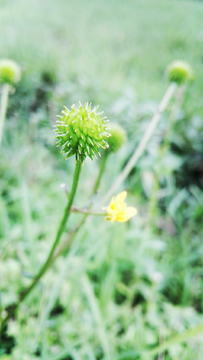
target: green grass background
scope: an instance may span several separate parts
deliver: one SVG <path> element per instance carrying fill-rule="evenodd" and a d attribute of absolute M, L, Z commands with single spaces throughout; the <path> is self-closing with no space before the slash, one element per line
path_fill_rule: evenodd
<path fill-rule="evenodd" d="M 15 59 L 22 68 L 22 79 L 10 97 L 1 151 L 0 166 L 0 252 L 1 306 L 7 309 L 12 304 L 43 262 L 49 250 L 66 202 L 66 197 L 60 187 L 60 183 L 66 183 L 70 188 L 75 159 L 66 161 L 55 146 L 52 129 L 56 114 L 60 112 L 64 104 L 69 107 L 73 103 L 88 101 L 98 104 L 109 118 L 122 124 L 126 129 L 129 139 L 120 151 L 109 158 L 99 195 L 104 194 L 129 157 L 138 142 L 168 85 L 165 69 L 171 61 L 178 59 L 188 61 L 194 70 L 195 80 L 187 86 L 183 107 L 170 135 L 168 153 L 160 160 L 159 149 L 168 126 L 172 102 L 164 115 L 158 128 L 144 155 L 120 189 L 128 189 L 128 204 L 138 207 L 138 215 L 126 224 L 105 223 L 99 218 L 90 218 L 78 234 L 69 252 L 60 257 L 53 268 L 47 273 L 33 293 L 21 306 L 16 317 L 12 319 L 4 336 L 0 351 L 1 360 L 81 360 L 119 359 L 174 360 L 202 360 L 202 335 L 181 343 L 175 343 L 158 356 L 139 355 L 142 351 L 151 349 L 170 337 L 203 322 L 203 303 L 202 299 L 203 275 L 202 215 L 203 211 L 202 180 L 203 108 L 203 3 L 193 1 L 130 1 L 0 0 L 0 57 Z M 84 164 L 75 204 L 82 207 L 90 194 L 99 166 L 99 161 L 88 161 Z M 158 177 L 161 193 L 154 210 L 151 186 L 154 174 Z M 67 231 L 77 223 L 78 215 L 72 215 Z"/>
<path fill-rule="evenodd" d="M 109 96 L 114 97 L 123 92 L 127 87 L 132 86 L 135 90 L 139 99 L 151 98 L 159 100 L 168 83 L 165 74 L 166 66 L 175 59 L 182 59 L 188 61 L 193 66 L 196 76 L 196 80 L 190 92 L 191 101 L 188 106 L 199 108 L 200 104 L 202 85 L 202 71 L 203 55 L 202 44 L 203 40 L 202 25 L 203 10 L 201 2 L 179 1 L 122 1 L 118 0 L 102 1 L 81 0 L 71 1 L 59 0 L 29 1 L 29 4 L 26 0 L 6 1 L 2 0 L 0 17 L 1 25 L 1 38 L 0 43 L 1 57 L 11 57 L 21 64 L 25 74 L 36 76 L 44 69 L 55 70 L 60 81 L 66 81 L 71 76 L 78 75 L 87 78 L 92 87 L 97 85 L 102 93 L 102 100 L 108 101 Z"/>

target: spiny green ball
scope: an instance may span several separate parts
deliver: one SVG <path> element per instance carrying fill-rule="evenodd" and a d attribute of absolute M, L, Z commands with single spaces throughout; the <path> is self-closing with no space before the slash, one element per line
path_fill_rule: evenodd
<path fill-rule="evenodd" d="M 56 138 L 58 138 L 57 145 L 62 147 L 62 152 L 66 157 L 66 159 L 72 156 L 72 155 L 76 155 L 76 160 L 83 162 L 87 156 L 92 160 L 94 156 L 97 157 L 97 155 L 101 156 L 99 152 L 99 148 L 108 148 L 109 146 L 106 140 L 109 136 L 111 136 L 108 130 L 106 117 L 101 117 L 102 113 L 97 113 L 98 106 L 91 110 L 91 106 L 86 103 L 82 106 L 79 102 L 79 106 L 78 110 L 73 104 L 70 110 L 65 107 L 65 111 L 62 111 L 63 116 L 59 116 L 59 120 L 57 121 L 57 125 L 55 125 Z"/>
<path fill-rule="evenodd" d="M 110 152 L 117 152 L 124 143 L 125 142 L 127 137 L 126 134 L 125 130 L 119 125 L 116 123 L 109 123 L 109 132 L 111 135 L 111 136 L 108 141 L 109 147 L 107 151 Z"/>
<path fill-rule="evenodd" d="M 21 76 L 21 72 L 20 68 L 16 62 L 12 60 L 6 59 L 4 59 L 0 61 L 0 83 L 4 84 L 6 83 L 12 85 L 13 85 L 19 81 Z"/>
<path fill-rule="evenodd" d="M 183 61 L 179 60 L 173 62 L 169 65 L 167 70 L 170 83 L 171 82 L 175 82 L 179 85 L 181 85 L 187 80 L 191 80 L 193 77 L 193 72 L 189 64 Z"/>

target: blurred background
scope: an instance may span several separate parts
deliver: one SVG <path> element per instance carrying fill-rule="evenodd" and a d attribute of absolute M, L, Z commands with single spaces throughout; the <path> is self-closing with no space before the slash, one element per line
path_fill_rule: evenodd
<path fill-rule="evenodd" d="M 70 189 L 75 162 L 73 158 L 66 161 L 55 144 L 53 125 L 62 107 L 87 101 L 97 105 L 111 121 L 119 123 L 126 131 L 128 140 L 116 154 L 110 154 L 98 196 L 102 196 L 108 190 L 116 176 L 123 168 L 137 145 L 168 86 L 166 67 L 176 59 L 187 61 L 194 70 L 194 79 L 183 89 L 181 101 L 174 109 L 174 100 L 170 102 L 147 149 L 120 189 L 128 190 L 128 204 L 138 209 L 138 215 L 126 223 L 104 223 L 103 219 L 90 217 L 77 235 L 69 251 L 61 256 L 42 279 L 39 285 L 20 307 L 16 316 L 12 318 L 2 338 L 0 353 L 1 360 L 48 360 L 113 359 L 202 360 L 203 346 L 203 334 L 184 342 L 173 344 L 158 355 L 142 357 L 138 353 L 158 345 L 167 338 L 203 322 L 203 245 L 202 241 L 203 229 L 203 48 L 203 1 L 139 0 L 95 0 L 42 0 L 0 0 L 0 57 L 15 60 L 22 68 L 22 78 L 10 96 L 0 155 L 0 308 L 3 317 L 39 269 L 49 250 L 66 203 L 66 196 L 60 184 L 65 183 Z M 87 160 L 83 167 L 75 204 L 82 207 L 90 194 L 99 169 L 100 161 Z M 80 215 L 73 214 L 67 232 L 78 222 Z"/>

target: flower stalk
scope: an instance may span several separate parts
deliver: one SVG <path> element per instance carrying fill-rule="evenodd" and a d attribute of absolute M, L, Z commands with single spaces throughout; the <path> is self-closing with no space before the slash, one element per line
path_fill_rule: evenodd
<path fill-rule="evenodd" d="M 106 167 L 106 163 L 108 158 L 108 152 L 106 152 L 103 156 L 101 160 L 99 172 L 93 189 L 93 193 L 94 195 L 97 191 L 100 185 L 101 179 L 104 173 Z"/>
<path fill-rule="evenodd" d="M 91 159 L 98 154 L 98 147 L 108 148 L 108 144 L 103 140 L 111 135 L 107 132 L 106 118 L 101 118 L 101 113 L 97 113 L 97 107 L 92 110 L 90 105 L 86 104 L 83 107 L 80 103 L 78 111 L 73 104 L 71 111 L 66 108 L 56 127 L 56 131 L 63 153 L 67 150 L 65 154 L 67 159 L 72 155 L 76 155 L 76 166 L 71 191 L 68 197 L 69 198 L 67 206 L 65 209 L 63 217 L 59 226 L 55 240 L 49 253 L 47 259 L 30 285 L 21 295 L 18 302 L 12 307 L 7 316 L 3 321 L 0 329 L 0 333 L 3 330 L 9 320 L 13 315 L 22 301 L 26 298 L 58 256 L 69 244 L 85 221 L 86 218 L 90 213 L 91 204 L 84 212 L 84 216 L 82 220 L 76 228 L 70 232 L 69 236 L 66 242 L 57 250 L 61 237 L 64 232 L 70 214 L 72 210 L 72 206 L 76 191 L 83 161 L 88 155 Z M 98 177 L 94 187 L 94 192 L 96 192 L 99 186 L 101 178 L 104 172 L 106 159 L 102 163 Z M 106 215 L 102 213 L 98 214 L 93 211 L 92 215 Z M 73 211 L 82 212 L 75 210 L 78 208 L 73 208 Z M 108 158 L 105 155 L 104 158 Z"/>
<path fill-rule="evenodd" d="M 77 161 L 71 190 L 67 206 L 66 206 L 63 217 L 58 228 L 57 234 L 54 242 L 51 249 L 45 262 L 36 276 L 32 282 L 22 293 L 18 301 L 11 309 L 8 313 L 7 317 L 2 321 L 2 324 L 0 330 L 0 334 L 8 322 L 11 317 L 12 317 L 22 301 L 24 300 L 33 289 L 45 273 L 52 263 L 52 258 L 55 250 L 60 241 L 61 237 L 64 232 L 70 215 L 71 209 L 76 192 L 77 188 L 82 165 L 80 161 Z"/>
<path fill-rule="evenodd" d="M 175 100 L 170 113 L 169 118 L 168 127 L 164 135 L 163 144 L 159 146 L 158 158 L 158 162 L 162 161 L 164 157 L 170 149 L 171 132 L 172 133 L 173 132 L 174 124 L 177 118 L 181 108 L 183 102 L 186 85 L 182 85 L 177 88 L 175 95 Z M 160 186 L 159 181 L 159 175 L 161 174 L 154 174 L 154 184 L 150 200 L 149 211 L 149 217 L 148 221 L 149 225 L 154 226 L 154 217 L 156 212 L 157 206 L 158 200 L 159 202 L 159 197 L 158 195 Z"/>
<path fill-rule="evenodd" d="M 83 208 L 71 207 L 71 212 L 78 213 L 86 214 L 87 215 L 91 215 L 102 216 L 107 215 L 105 214 L 107 213 L 103 212 L 90 211 L 90 208 Z"/>
<path fill-rule="evenodd" d="M 3 133 L 4 124 L 5 120 L 7 107 L 8 103 L 9 91 L 9 83 L 8 85 L 7 83 L 2 86 L 1 104 L 0 109 L 0 147 L 1 145 L 1 144 Z"/>

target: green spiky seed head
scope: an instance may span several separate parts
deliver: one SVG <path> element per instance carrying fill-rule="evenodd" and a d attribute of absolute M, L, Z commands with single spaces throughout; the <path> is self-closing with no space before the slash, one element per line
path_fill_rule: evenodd
<path fill-rule="evenodd" d="M 175 82 L 179 85 L 182 85 L 187 80 L 192 80 L 193 76 L 193 72 L 192 69 L 189 64 L 183 61 L 179 60 L 173 62 L 169 65 L 167 70 L 170 83 L 171 82 Z"/>
<path fill-rule="evenodd" d="M 4 84 L 6 83 L 12 85 L 13 85 L 19 81 L 21 77 L 21 72 L 20 68 L 16 62 L 12 60 L 6 59 L 4 59 L 0 61 L 0 83 Z"/>
<path fill-rule="evenodd" d="M 111 136 L 108 141 L 109 147 L 107 151 L 110 153 L 111 152 L 117 152 L 124 143 L 125 142 L 127 138 L 125 130 L 118 124 L 116 123 L 109 123 L 109 132 L 111 135 Z"/>
<path fill-rule="evenodd" d="M 59 118 L 55 127 L 56 137 L 58 140 L 56 145 L 62 147 L 62 153 L 65 155 L 66 159 L 72 156 L 72 155 L 76 155 L 76 160 L 83 162 L 87 156 L 92 160 L 94 156 L 97 157 L 97 155 L 101 156 L 99 152 L 99 147 L 104 149 L 110 147 L 106 141 L 109 136 L 111 136 L 108 130 L 107 123 L 106 117 L 102 117 L 102 113 L 97 113 L 98 106 L 92 109 L 91 108 L 91 104 L 85 103 L 83 107 L 79 102 L 79 106 L 78 110 L 73 104 L 70 111 L 66 106 L 64 111 L 62 111 L 62 116 L 58 116 Z"/>

